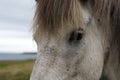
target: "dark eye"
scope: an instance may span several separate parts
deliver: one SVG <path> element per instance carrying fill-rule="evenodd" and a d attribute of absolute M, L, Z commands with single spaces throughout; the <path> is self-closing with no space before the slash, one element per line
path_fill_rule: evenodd
<path fill-rule="evenodd" d="M 83 34 L 78 32 L 77 37 L 77 39 L 75 40 L 79 41 L 83 38 L 82 37 Z"/>
<path fill-rule="evenodd" d="M 76 31 L 73 31 L 70 35 L 69 39 L 69 43 L 78 42 L 82 39 L 83 35 L 83 31 L 84 30 L 80 29 Z"/>

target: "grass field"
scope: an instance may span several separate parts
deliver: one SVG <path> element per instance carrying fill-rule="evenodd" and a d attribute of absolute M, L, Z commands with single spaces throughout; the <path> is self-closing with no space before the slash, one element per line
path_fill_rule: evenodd
<path fill-rule="evenodd" d="M 34 61 L 32 60 L 28 60 L 24 61 L 0 61 L 0 80 L 29 80 L 30 75 L 33 67 Z"/>

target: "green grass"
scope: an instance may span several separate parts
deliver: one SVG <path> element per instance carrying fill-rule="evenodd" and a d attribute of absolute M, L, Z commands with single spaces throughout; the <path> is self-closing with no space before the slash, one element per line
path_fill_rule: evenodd
<path fill-rule="evenodd" d="M 34 61 L 32 60 L 28 60 L 24 61 L 0 61 L 0 80 L 29 80 L 30 75 L 33 67 Z"/>

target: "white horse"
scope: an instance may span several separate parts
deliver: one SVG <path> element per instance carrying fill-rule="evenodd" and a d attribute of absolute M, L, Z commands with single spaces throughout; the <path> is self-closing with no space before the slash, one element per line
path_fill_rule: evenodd
<path fill-rule="evenodd" d="M 37 7 L 34 22 L 34 38 L 37 44 L 38 48 L 38 54 L 30 80 L 120 80 L 120 26 L 120 0 L 37 0 Z"/>

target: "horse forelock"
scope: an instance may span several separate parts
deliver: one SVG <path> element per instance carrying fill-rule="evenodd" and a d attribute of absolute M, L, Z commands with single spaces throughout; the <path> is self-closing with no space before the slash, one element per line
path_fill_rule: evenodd
<path fill-rule="evenodd" d="M 63 27 L 62 25 L 65 23 L 69 22 L 73 24 L 76 24 L 73 22 L 77 22 L 73 19 L 80 18 L 79 13 L 80 15 L 80 7 L 79 0 L 38 0 L 37 4 L 36 15 L 35 13 L 34 23 L 35 29 L 38 28 L 39 28 L 43 31 L 47 31 L 51 33 L 55 31 L 57 31 L 55 30 L 61 27 Z"/>

